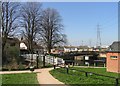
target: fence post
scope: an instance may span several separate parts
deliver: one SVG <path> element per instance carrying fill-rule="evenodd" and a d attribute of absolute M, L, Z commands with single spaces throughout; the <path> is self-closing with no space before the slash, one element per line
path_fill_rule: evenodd
<path fill-rule="evenodd" d="M 85 74 L 87 78 L 88 76 L 87 72 L 86 71 Z"/>
<path fill-rule="evenodd" d="M 67 67 L 67 74 L 69 74 L 69 69 Z"/>
<path fill-rule="evenodd" d="M 116 78 L 116 86 L 118 86 L 119 82 L 118 84 L 118 78 Z"/>

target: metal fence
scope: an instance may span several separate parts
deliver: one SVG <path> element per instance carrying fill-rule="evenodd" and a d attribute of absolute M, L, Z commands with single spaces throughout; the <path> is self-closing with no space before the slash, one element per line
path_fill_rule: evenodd
<path fill-rule="evenodd" d="M 64 64 L 65 62 L 62 58 L 54 57 L 55 56 L 46 55 L 45 58 L 45 62 L 51 64 L 57 64 L 55 65 L 60 64 Z M 42 62 L 43 60 L 43 55 L 39 55 L 39 57 L 41 60 Z"/>

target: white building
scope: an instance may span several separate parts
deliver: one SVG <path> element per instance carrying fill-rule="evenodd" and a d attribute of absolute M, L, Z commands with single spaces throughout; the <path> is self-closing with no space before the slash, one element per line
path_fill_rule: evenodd
<path fill-rule="evenodd" d="M 64 46 L 64 52 L 71 52 L 78 51 L 78 48 L 74 46 Z"/>
<path fill-rule="evenodd" d="M 20 49 L 26 49 L 27 51 L 27 45 L 26 47 L 25 43 L 21 42 L 23 43 L 20 43 Z"/>

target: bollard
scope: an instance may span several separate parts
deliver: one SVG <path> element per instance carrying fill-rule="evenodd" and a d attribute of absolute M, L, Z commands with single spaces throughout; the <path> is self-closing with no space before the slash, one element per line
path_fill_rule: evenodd
<path fill-rule="evenodd" d="M 118 86 L 119 82 L 118 84 L 118 78 L 116 78 L 116 86 Z"/>
<path fill-rule="evenodd" d="M 85 74 L 87 78 L 88 76 L 87 72 L 86 71 Z"/>

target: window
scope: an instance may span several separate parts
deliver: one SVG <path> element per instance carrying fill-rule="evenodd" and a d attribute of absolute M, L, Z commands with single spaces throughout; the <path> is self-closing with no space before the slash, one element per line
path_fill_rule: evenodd
<path fill-rule="evenodd" d="M 111 59 L 117 59 L 117 56 L 110 56 Z"/>

